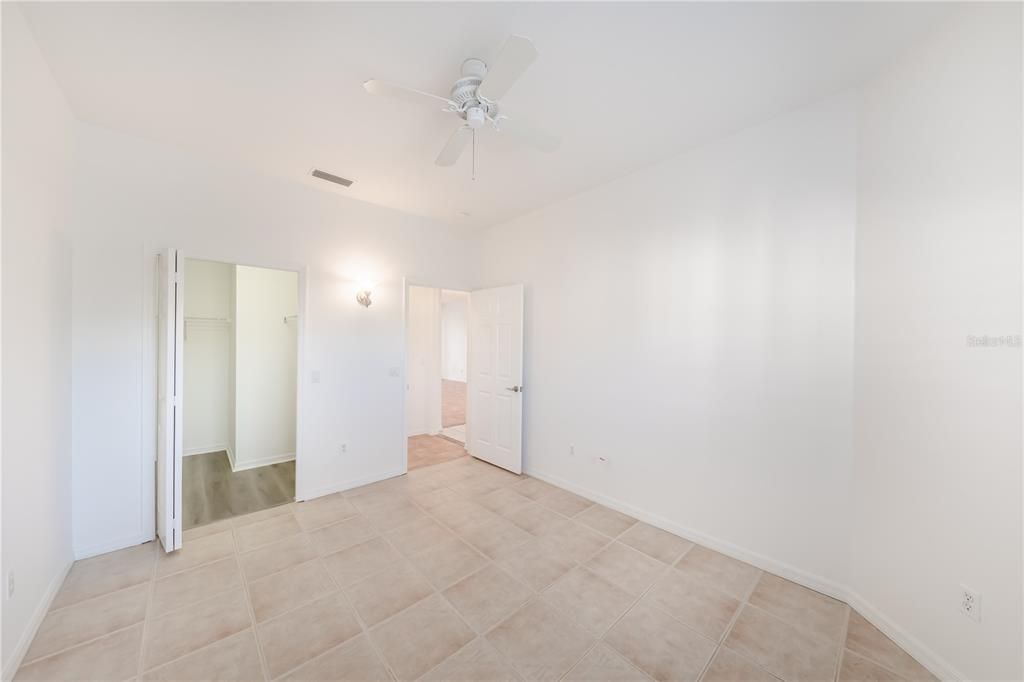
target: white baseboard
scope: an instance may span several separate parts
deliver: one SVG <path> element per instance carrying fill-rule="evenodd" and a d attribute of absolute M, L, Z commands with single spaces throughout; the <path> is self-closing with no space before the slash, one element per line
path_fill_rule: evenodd
<path fill-rule="evenodd" d="M 845 601 L 871 623 L 941 680 L 952 680 L 959 681 L 969 679 L 934 651 L 925 645 L 868 602 L 856 592 L 849 590 Z"/>
<path fill-rule="evenodd" d="M 2 672 L 2 680 L 7 681 L 13 679 L 54 600 L 58 593 L 74 562 L 70 560 L 52 579 L 17 644 L 5 663 Z"/>
<path fill-rule="evenodd" d="M 204 454 L 222 451 L 230 451 L 229 447 L 225 442 L 206 446 L 196 446 L 184 449 L 183 452 L 183 456 L 192 456 L 200 454 Z"/>
<path fill-rule="evenodd" d="M 846 594 L 846 588 L 830 580 L 780 561 L 694 529 L 683 526 L 658 515 L 652 514 L 644 510 L 539 471 L 527 471 L 528 475 L 569 490 L 581 496 L 626 514 L 679 536 L 782 577 L 838 599 L 843 599 Z"/>
<path fill-rule="evenodd" d="M 904 630 L 848 587 L 817 575 L 694 529 L 685 527 L 631 505 L 540 471 L 528 470 L 523 472 L 530 476 L 568 490 L 588 499 L 631 516 L 652 525 L 788 580 L 847 603 L 941 680 L 966 680 L 964 676 L 939 655 Z"/>
<path fill-rule="evenodd" d="M 345 491 L 365 485 L 378 482 L 406 474 L 403 468 L 381 474 L 376 474 L 350 480 L 311 490 L 296 491 L 296 501 L 306 501 L 327 495 Z"/>
<path fill-rule="evenodd" d="M 146 543 L 155 540 L 155 528 L 154 532 L 148 535 L 144 534 L 137 534 L 108 541 L 94 545 L 74 548 L 74 557 L 76 561 Z"/>
<path fill-rule="evenodd" d="M 252 461 L 247 462 L 243 465 L 238 464 L 232 452 L 228 449 L 229 457 L 233 472 L 237 472 L 295 460 L 295 453 L 288 453 L 267 457 Z"/>

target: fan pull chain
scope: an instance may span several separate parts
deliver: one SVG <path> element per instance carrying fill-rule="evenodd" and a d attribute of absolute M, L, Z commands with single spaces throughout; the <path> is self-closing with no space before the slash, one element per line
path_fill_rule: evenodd
<path fill-rule="evenodd" d="M 472 148 L 472 169 L 471 180 L 475 182 L 476 164 L 476 141 L 477 133 L 476 129 L 473 129 Z"/>

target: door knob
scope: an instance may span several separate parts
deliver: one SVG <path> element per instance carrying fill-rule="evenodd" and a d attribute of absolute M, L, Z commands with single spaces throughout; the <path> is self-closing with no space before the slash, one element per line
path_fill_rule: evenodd
<path fill-rule="evenodd" d="M 517 386 L 507 387 L 506 390 L 518 393 L 522 391 L 522 386 L 516 385 Z"/>

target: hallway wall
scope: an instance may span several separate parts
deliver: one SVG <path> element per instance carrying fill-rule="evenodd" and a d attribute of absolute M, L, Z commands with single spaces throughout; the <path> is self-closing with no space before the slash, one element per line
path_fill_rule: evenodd
<path fill-rule="evenodd" d="M 467 322 L 469 295 L 466 291 L 441 291 L 441 350 L 442 364 L 441 373 L 442 379 L 463 382 L 467 382 L 467 364 L 468 352 L 467 339 L 468 333 Z"/>
<path fill-rule="evenodd" d="M 406 435 L 411 436 L 439 433 L 441 427 L 442 396 L 441 389 L 442 356 L 441 349 L 441 291 L 435 288 L 415 286 L 409 286 L 408 291 L 406 329 L 407 356 L 406 363 L 407 388 L 406 409 Z"/>

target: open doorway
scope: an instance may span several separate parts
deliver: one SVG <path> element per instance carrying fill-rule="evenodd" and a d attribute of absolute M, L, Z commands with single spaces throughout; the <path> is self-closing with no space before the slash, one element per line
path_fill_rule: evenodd
<path fill-rule="evenodd" d="M 448 290 L 441 290 L 441 308 L 440 312 L 441 332 L 441 383 L 442 399 L 441 434 L 449 439 L 466 445 L 466 399 L 468 348 L 467 344 L 468 292 Z"/>
<path fill-rule="evenodd" d="M 407 302 L 407 413 L 408 466 L 410 470 L 466 456 L 466 395 L 468 356 L 467 324 L 469 292 L 417 286 L 409 286 Z"/>
<path fill-rule="evenodd" d="M 296 410 L 297 376 L 298 276 L 296 272 L 185 258 L 183 322 L 182 530 L 292 502 L 295 497 Z"/>

